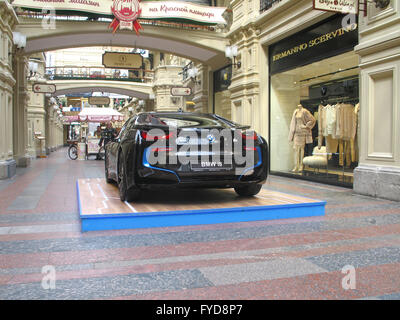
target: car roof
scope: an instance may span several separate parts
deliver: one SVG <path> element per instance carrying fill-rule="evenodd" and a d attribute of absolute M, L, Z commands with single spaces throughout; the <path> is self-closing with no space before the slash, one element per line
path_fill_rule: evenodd
<path fill-rule="evenodd" d="M 214 114 L 210 113 L 189 112 L 181 111 L 151 111 L 149 112 L 142 112 L 142 114 L 161 115 L 193 115 L 202 116 L 200 115 L 207 116 L 214 116 Z"/>
<path fill-rule="evenodd" d="M 250 126 L 241 125 L 234 122 L 230 120 L 215 114 L 211 113 L 188 112 L 181 111 L 151 111 L 147 112 L 141 112 L 135 116 L 145 115 L 162 116 L 176 116 L 180 117 L 184 116 L 197 117 L 211 118 L 214 120 L 222 121 L 224 123 L 232 127 L 243 128 L 250 128 Z"/>

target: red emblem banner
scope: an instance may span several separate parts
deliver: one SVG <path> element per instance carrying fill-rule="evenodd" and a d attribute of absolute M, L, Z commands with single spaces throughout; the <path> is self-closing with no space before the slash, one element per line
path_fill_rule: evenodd
<path fill-rule="evenodd" d="M 113 29 L 114 34 L 118 28 L 123 29 L 134 30 L 139 36 L 139 30 L 143 28 L 137 20 L 141 13 L 141 9 L 139 3 L 140 0 L 114 0 L 111 10 L 115 18 L 113 20 L 108 27 Z"/>

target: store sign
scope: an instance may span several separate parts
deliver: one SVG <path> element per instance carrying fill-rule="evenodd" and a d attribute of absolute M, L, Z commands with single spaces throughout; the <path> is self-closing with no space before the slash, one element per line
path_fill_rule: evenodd
<path fill-rule="evenodd" d="M 175 87 L 171 88 L 171 95 L 174 96 L 190 96 L 192 93 L 192 89 L 189 87 Z"/>
<path fill-rule="evenodd" d="M 325 11 L 335 12 L 340 13 L 347 14 L 351 13 L 352 14 L 358 14 L 359 4 L 359 0 L 313 0 L 313 5 L 314 9 Z"/>
<path fill-rule="evenodd" d="M 131 53 L 109 52 L 105 52 L 102 57 L 102 62 L 103 66 L 107 68 L 126 69 L 134 69 L 141 68 L 143 64 L 143 58 L 140 54 L 136 53 Z"/>
<path fill-rule="evenodd" d="M 358 43 L 358 25 L 356 21 L 352 23 L 342 15 L 335 15 L 335 16 L 279 42 L 269 47 L 270 73 L 273 74 L 305 65 L 334 56 L 338 55 L 353 49 Z"/>
<path fill-rule="evenodd" d="M 188 2 L 176 1 L 150 1 L 140 2 L 140 6 L 137 0 L 43 0 L 14 0 L 12 4 L 15 7 L 38 9 L 42 10 L 44 6 L 52 7 L 57 11 L 76 11 L 108 16 L 113 15 L 119 22 L 119 26 L 130 28 L 131 24 L 135 28 L 134 20 L 138 18 L 158 20 L 159 19 L 177 19 L 188 20 L 208 24 L 214 24 L 227 23 L 222 14 L 226 11 L 226 7 L 215 7 L 200 5 Z M 110 26 L 114 26 L 117 22 L 115 23 Z"/>
<path fill-rule="evenodd" d="M 88 103 L 91 105 L 109 105 L 110 103 L 110 98 L 108 97 L 91 97 L 88 99 Z"/>
<path fill-rule="evenodd" d="M 56 86 L 53 84 L 47 84 L 35 83 L 34 85 L 33 83 L 32 89 L 34 93 L 55 93 L 56 89 Z"/>

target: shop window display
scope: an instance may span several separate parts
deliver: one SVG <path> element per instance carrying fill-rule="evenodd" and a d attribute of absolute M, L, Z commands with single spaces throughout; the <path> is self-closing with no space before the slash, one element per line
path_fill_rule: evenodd
<path fill-rule="evenodd" d="M 288 71 L 276 74 L 271 77 L 271 172 L 294 175 L 319 181 L 351 186 L 353 182 L 353 171 L 358 163 L 358 128 L 360 107 L 358 93 L 359 82 L 357 65 L 358 61 L 353 51 Z"/>
<path fill-rule="evenodd" d="M 358 110 L 363 107 L 359 105 L 359 60 L 354 48 L 358 43 L 358 19 L 350 21 L 346 15 L 336 14 L 280 41 L 269 46 L 270 100 L 270 169 L 271 173 L 295 176 L 325 183 L 339 184 L 351 187 L 353 182 L 353 169 L 358 165 Z"/>

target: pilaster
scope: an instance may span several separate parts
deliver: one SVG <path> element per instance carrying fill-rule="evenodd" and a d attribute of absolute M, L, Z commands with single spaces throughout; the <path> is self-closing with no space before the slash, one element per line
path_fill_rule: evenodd
<path fill-rule="evenodd" d="M 360 156 L 359 165 L 354 172 L 354 191 L 360 194 L 400 201 L 400 94 L 399 90 L 400 84 L 400 2 L 392 0 L 387 8 L 376 8 L 373 3 L 368 4 L 368 15 L 360 18 L 360 30 L 359 45 L 354 49 L 360 56 L 361 79 L 360 96 Z"/>
<path fill-rule="evenodd" d="M 205 113 L 209 112 L 209 96 L 208 92 L 209 88 L 209 76 L 210 74 L 209 69 L 206 65 L 198 64 L 196 66 L 199 72 L 196 81 L 193 86 L 194 95 L 192 100 L 195 104 L 193 112 Z"/>

